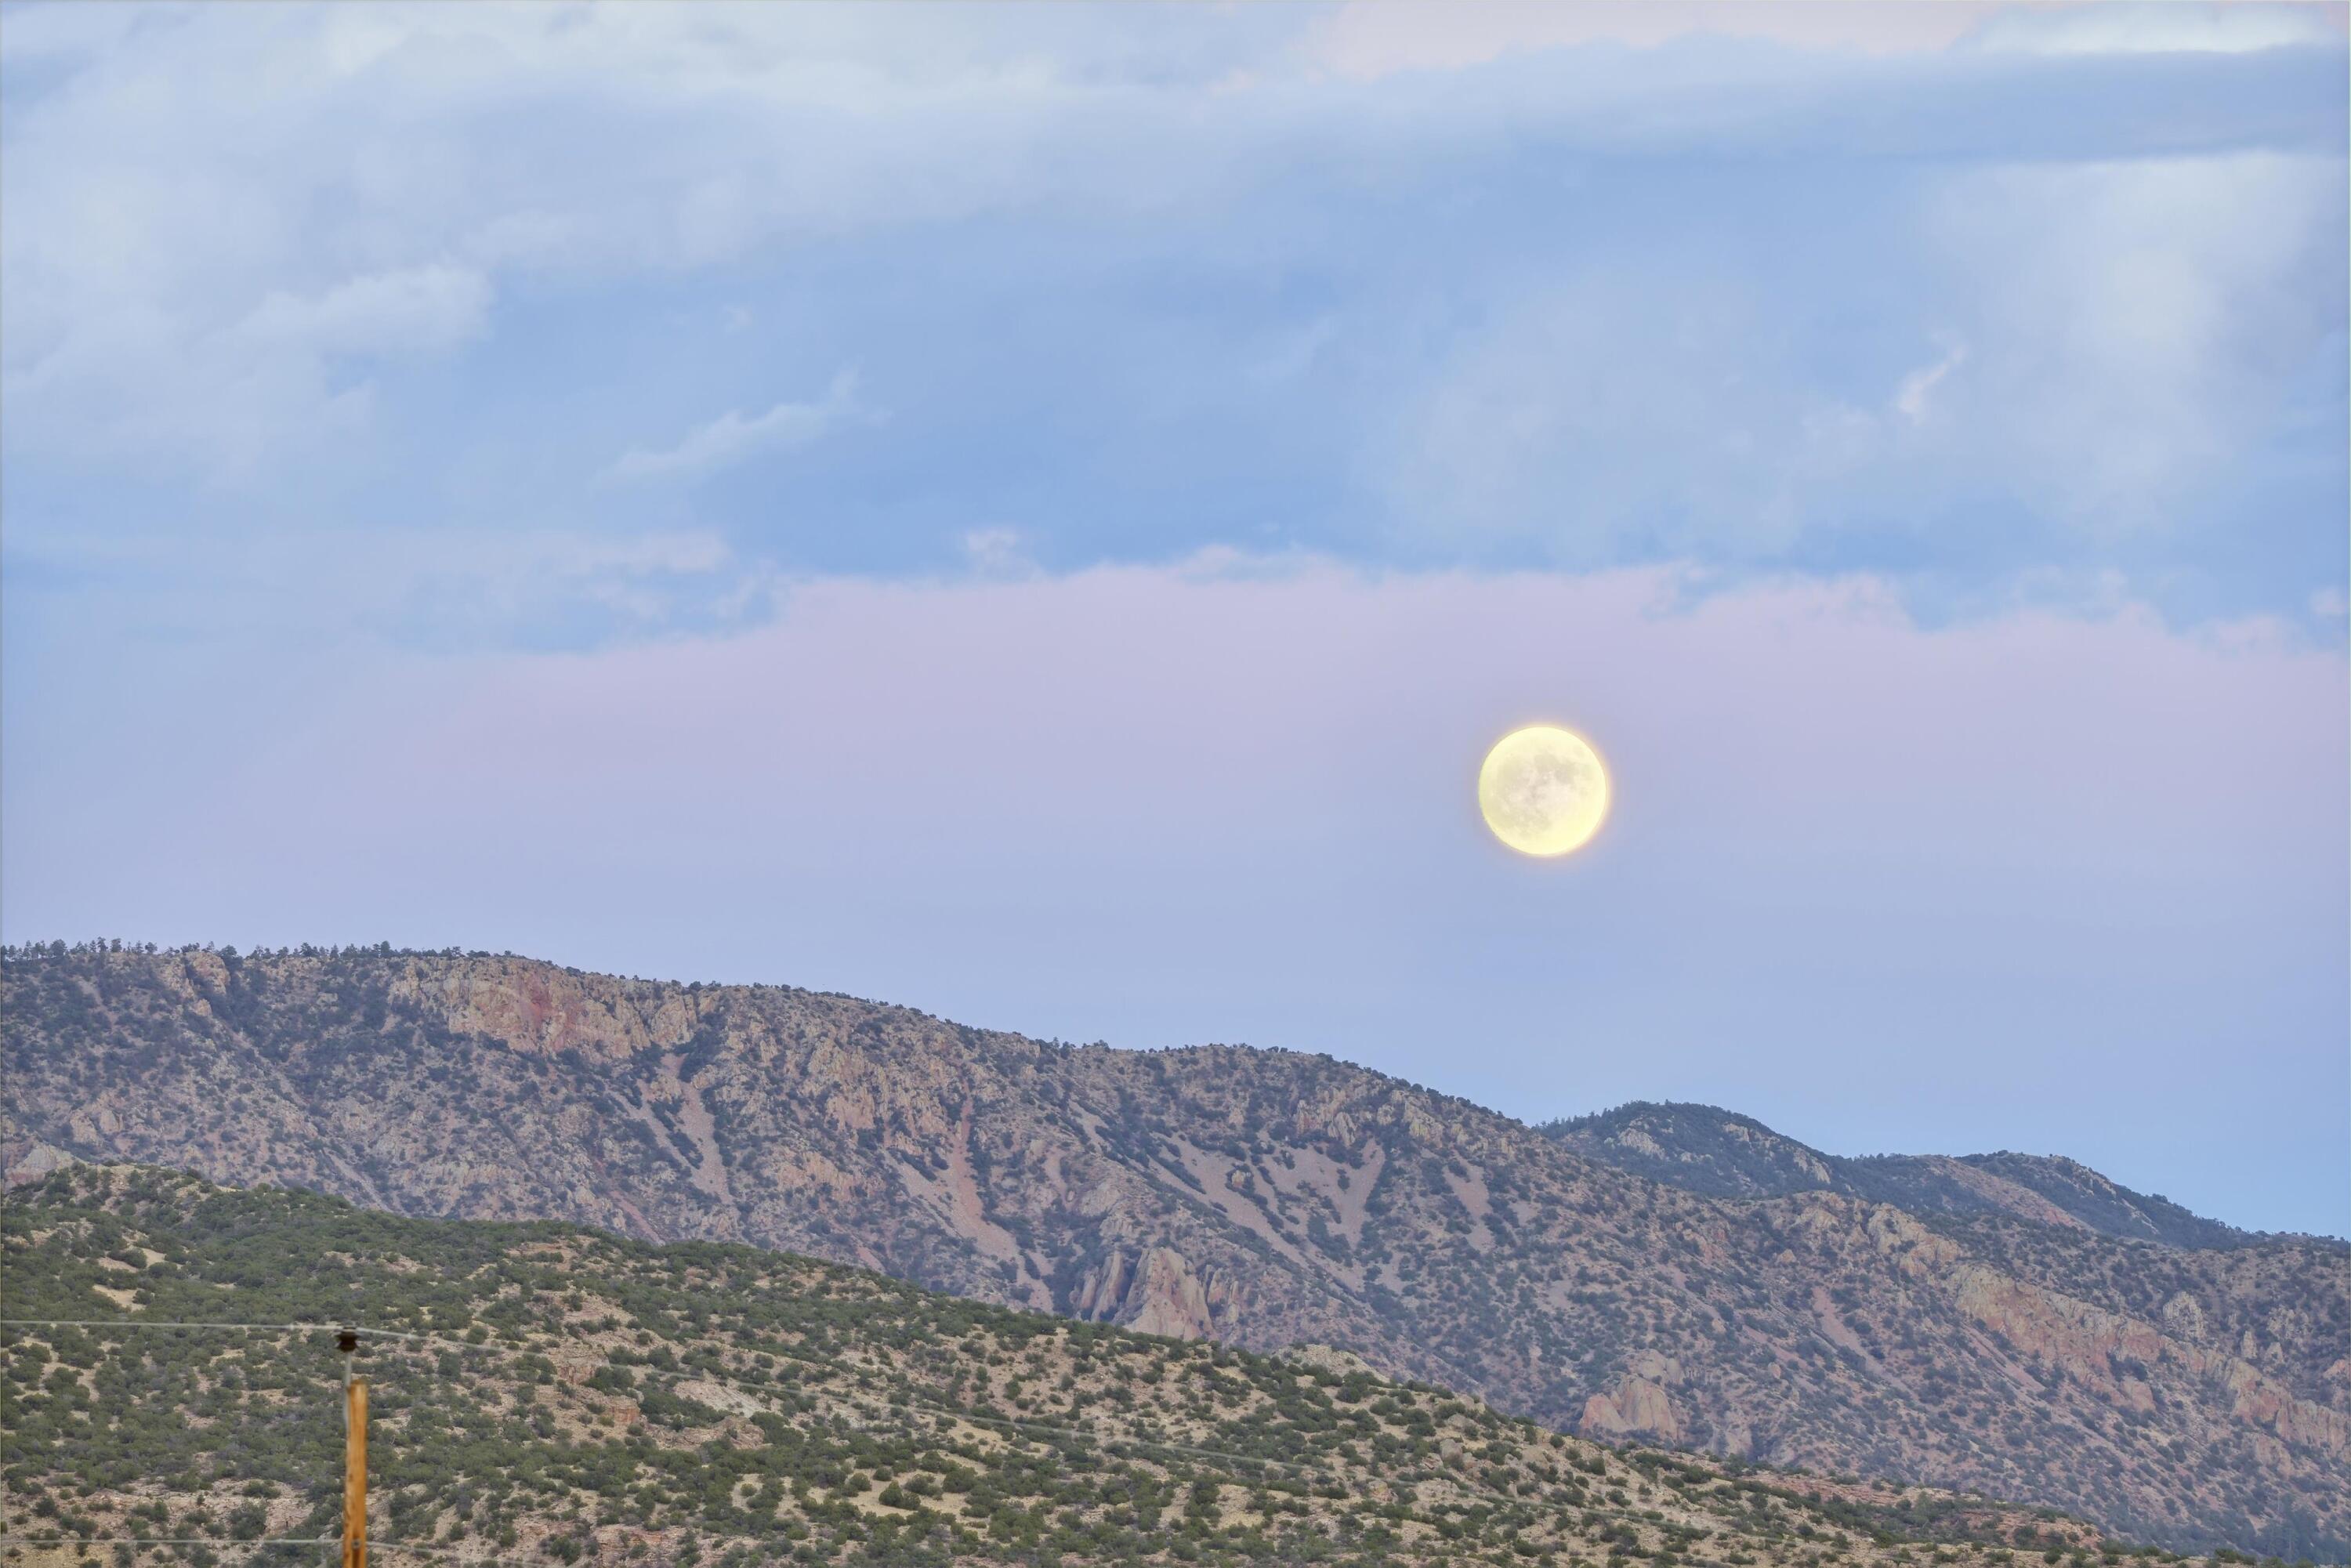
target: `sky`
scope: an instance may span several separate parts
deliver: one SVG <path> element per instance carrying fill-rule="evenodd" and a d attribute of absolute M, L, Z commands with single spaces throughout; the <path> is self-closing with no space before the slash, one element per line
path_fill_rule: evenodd
<path fill-rule="evenodd" d="M 1043 1037 L 1142 1047 L 1230 1040 L 1329 1052 L 1536 1121 L 1646 1097 L 1722 1103 L 1833 1152 L 2057 1152 L 2239 1225 L 2351 1234 L 2351 813 L 2346 7 L 1369 4 L 1321 6 L 5 6 L 0 32 L 0 936 L 263 945 L 361 942 L 517 952 L 620 973 L 842 990 Z M 1495 737 L 1529 721 L 1573 727 L 1609 760 L 1614 807 L 1591 846 L 1555 862 L 1511 855 L 1476 818 L 1476 767 Z"/>

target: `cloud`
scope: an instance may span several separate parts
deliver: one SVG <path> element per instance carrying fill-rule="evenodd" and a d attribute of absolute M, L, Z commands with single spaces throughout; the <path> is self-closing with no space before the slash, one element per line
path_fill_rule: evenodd
<path fill-rule="evenodd" d="M 962 538 L 963 552 L 973 572 L 984 577 L 998 577 L 1035 572 L 1034 564 L 1026 554 L 1023 538 L 1017 528 L 992 527 L 968 530 Z"/>
<path fill-rule="evenodd" d="M 235 319 L 213 322 L 130 300 L 45 333 L 36 298 L 31 334 L 48 340 L 46 352 L 12 356 L 0 378 L 20 414 L 9 445 L 86 460 L 113 455 L 189 457 L 211 478 L 249 477 L 268 456 L 308 440 L 338 445 L 372 422 L 376 367 L 388 362 L 427 361 L 451 354 L 486 334 L 492 301 L 490 280 L 474 268 L 439 263 L 355 275 L 314 290 L 272 289 Z"/>
<path fill-rule="evenodd" d="M 1975 356 L 1951 414 L 2035 505 L 2099 535 L 2196 527 L 2207 484 L 2295 413 L 2311 366 L 2339 360 L 2345 314 L 2327 292 L 2343 279 L 2346 211 L 2340 160 L 2250 152 L 2218 157 L 2141 160 L 2120 165 L 2002 167 L 1969 171 L 1945 186 L 1930 211 L 1927 234 L 1944 249 L 1952 307 Z M 2209 526 L 2235 527 L 2227 510 L 2203 510 Z M 1996 258 L 2027 255 L 2030 266 L 2001 267 Z"/>
<path fill-rule="evenodd" d="M 1948 375 L 1966 361 L 1967 348 L 1963 342 L 1954 342 L 1938 360 L 1904 377 L 1893 399 L 1895 410 L 1912 424 L 1922 423 L 1928 415 L 1930 398 L 1936 388 Z"/>
<path fill-rule="evenodd" d="M 19 7 L 0 44 L 5 430 L 12 531 L 265 533 L 306 519 L 432 517 L 492 531 L 674 528 L 684 487 L 865 417 L 828 396 L 778 402 L 774 366 L 859 364 L 890 392 L 893 438 L 762 471 L 789 497 L 714 484 L 693 494 L 696 524 L 795 570 L 949 571 L 975 528 L 1012 527 L 1040 565 L 1300 548 L 1416 565 L 1688 561 L 1714 570 L 1907 569 L 1934 591 L 1993 599 L 2034 573 L 2168 582 L 2188 616 L 2300 605 L 2337 570 L 2344 99 L 2340 40 L 2229 50 L 2104 45 L 2070 53 L 1949 41 L 1966 13 L 1944 7 L 1456 7 L 1433 43 L 1418 11 L 956 11 L 417 6 L 146 10 L 131 27 Z M 1340 34 L 1398 27 L 1386 59 L 1331 55 Z M 1967 362 L 1908 389 L 1958 340 Z M 2116 538 L 2168 542 L 2110 560 Z"/>
<path fill-rule="evenodd" d="M 363 608 L 364 625 L 390 644 L 455 652 L 517 645 L 542 651 L 726 632 L 764 621 L 771 611 L 778 575 L 764 563 L 742 560 L 724 539 L 706 530 L 676 530 L 613 536 L 549 529 L 503 534 L 422 529 L 378 538 L 293 573 L 318 581 L 343 573 L 348 600 Z M 364 582 L 348 576 L 360 562 L 370 562 Z"/>
<path fill-rule="evenodd" d="M 1402 71 L 1458 69 L 1516 54 L 1599 44 L 1645 48 L 1706 36 L 1771 42 L 1792 47 L 1881 52 L 1936 49 L 1958 40 L 1996 13 L 1999 6 L 1959 0 L 1935 5 L 1853 5 L 1740 0 L 1593 0 L 1569 5 L 1537 0 L 1482 0 L 1444 7 L 1440 15 L 1408 0 L 1356 0 L 1337 9 L 1320 28 L 1313 46 L 1318 57 L 1343 75 L 1373 79 Z"/>
<path fill-rule="evenodd" d="M 2345 29 L 2340 7 L 2289 4 L 1993 4 L 1965 0 L 1936 5 L 1888 5 L 1819 4 L 1803 0 L 1585 0 L 1570 5 L 1537 0 L 1477 0 L 1435 11 L 1406 0 L 1353 0 L 1326 16 L 1311 36 L 1313 57 L 1346 77 L 1374 79 L 1404 71 L 1460 70 L 1515 55 L 1597 45 L 1647 49 L 1699 39 L 1742 40 L 1796 49 L 1884 56 L 1960 49 L 2053 55 L 2250 52 L 2266 48 L 2340 43 Z"/>
<path fill-rule="evenodd" d="M 544 651 L 735 632 L 768 620 L 785 578 L 769 561 L 742 557 L 717 533 L 692 528 L 606 533 L 551 527 L 489 530 L 409 523 L 358 528 L 295 528 L 223 538 L 183 532 L 127 538 L 91 529 L 29 542 L 12 538 L 5 562 L 12 612 L 68 640 L 96 635 L 130 659 L 189 656 L 194 650 L 253 646 L 255 638 L 307 661 L 366 662 L 391 649 L 428 649 L 445 653 L 504 647 Z M 100 632 L 83 611 L 104 618 Z"/>
<path fill-rule="evenodd" d="M 1395 546 L 1589 568 L 1631 559 L 1699 560 L 1725 569 L 1847 567 L 1914 571 L 1928 592 L 2012 591 L 2041 569 L 2070 570 L 2093 598 L 2098 570 L 2208 580 L 2231 560 L 2281 572 L 2270 603 L 2290 607 L 2339 570 L 2342 443 L 2319 434 L 2340 416 L 2344 199 L 2339 159 L 2251 153 L 1956 169 L 1901 188 L 1898 198 L 1814 208 L 1807 225 L 1724 226 L 1703 210 L 1723 181 L 1660 169 L 1651 183 L 1675 199 L 1673 217 L 1643 229 L 1614 225 L 1612 204 L 1646 199 L 1594 179 L 1581 192 L 1574 246 L 1556 269 L 1482 298 L 1477 319 L 1401 379 L 1384 439 L 1364 444 L 1358 471 L 1395 508 Z M 1803 182 L 1760 170 L 1741 174 L 1742 201 L 1809 203 Z M 1832 250 L 1851 259 L 1843 283 L 1825 286 L 1817 259 Z M 2268 520 L 2251 549 L 2245 497 L 2259 490 Z"/>
<path fill-rule="evenodd" d="M 793 248 L 997 214 L 1157 214 L 1180 225 L 1343 157 L 1391 168 L 1538 143 L 1549 153 L 2095 158 L 2267 144 L 2340 150 L 2339 49 L 2093 53 L 2071 61 L 1917 48 L 1951 33 L 1967 6 L 1449 7 L 1439 25 L 1410 6 L 1228 13 L 1041 12 L 1017 19 L 748 7 L 708 11 L 432 5 L 312 12 L 192 7 L 133 26 L 80 7 L 14 7 L 0 61 L 30 84 L 9 95 L 4 159 L 13 218 L 0 242 L 11 329 L 0 353 L 11 387 L 64 405 L 24 427 L 18 448 L 197 458 L 225 443 L 242 463 L 282 418 L 294 446 L 315 433 L 309 416 L 349 388 L 287 368 L 223 364 L 207 348 L 238 322 L 337 300 L 340 310 L 439 309 L 454 329 L 424 342 L 471 341 L 496 325 L 478 312 L 530 277 L 602 285 L 743 265 Z M 1392 81 L 1353 44 L 1404 29 L 1401 59 L 1426 47 L 1454 49 L 1455 81 Z M 1667 39 L 1713 30 L 1779 42 L 1623 57 L 1618 37 Z M 1523 32 L 1552 44 L 1532 69 L 1507 41 Z M 2255 25 L 2230 7 L 2214 37 Z M 2135 27 L 2099 11 L 2092 33 Z M 382 298 L 396 284 L 439 297 Z M 1876 60 L 1844 45 L 1897 48 Z"/>
<path fill-rule="evenodd" d="M 492 292 L 486 279 L 474 269 L 434 265 L 353 277 L 308 298 L 278 291 L 268 295 L 231 333 L 257 348 L 318 354 L 401 356 L 441 354 L 479 336 L 485 329 Z"/>
<path fill-rule="evenodd" d="M 2200 3 L 2022 5 L 1990 13 L 1966 40 L 1970 47 L 2053 55 L 2177 53 L 2241 54 L 2270 48 L 2339 45 L 2345 35 L 2345 11 L 2340 5 L 2204 1 Z"/>
<path fill-rule="evenodd" d="M 673 447 L 655 450 L 631 449 L 611 466 L 606 476 L 622 483 L 667 478 L 697 479 L 765 452 L 794 450 L 810 444 L 853 421 L 870 421 L 878 416 L 861 406 L 855 395 L 855 376 L 845 371 L 836 377 L 822 398 L 813 402 L 777 403 L 762 413 L 748 418 L 733 410 L 692 431 Z"/>

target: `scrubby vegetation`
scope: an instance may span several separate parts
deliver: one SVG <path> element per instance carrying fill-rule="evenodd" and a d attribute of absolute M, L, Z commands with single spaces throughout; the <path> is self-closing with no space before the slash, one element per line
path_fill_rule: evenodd
<path fill-rule="evenodd" d="M 1337 1354 L 1270 1357 L 933 1295 L 882 1276 L 735 1245 L 641 1245 L 569 1225 L 406 1220 L 299 1190 L 227 1190 L 154 1168 L 80 1166 L 11 1195 L 5 1209 L 5 1317 L 119 1321 L 118 1325 L 0 1330 L 0 1477 L 16 1563 L 298 1561 L 336 1527 L 341 1443 L 335 1324 L 368 1326 L 357 1363 L 372 1385 L 372 1531 L 381 1543 L 431 1544 L 465 1561 L 674 1564 L 1411 1563 L 1732 1564 L 2013 1561 L 2016 1542 L 2082 1562 L 2101 1544 L 2085 1525 L 1959 1498 L 1728 1468 L 1652 1451 L 1617 1452 L 1547 1432 L 1436 1387 L 1384 1382 Z M 134 1325 L 180 1322 L 319 1324 L 239 1333 Z M 172 1549 L 114 1544 L 126 1538 L 208 1542 Z"/>

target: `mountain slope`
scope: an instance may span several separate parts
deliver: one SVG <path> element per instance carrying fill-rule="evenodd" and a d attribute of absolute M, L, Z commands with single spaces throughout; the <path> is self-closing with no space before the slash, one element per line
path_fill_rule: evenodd
<path fill-rule="evenodd" d="M 52 1538 L 10 1555 L 34 1568 L 84 1562 L 83 1538 L 312 1539 L 334 1532 L 340 1499 L 339 1362 L 331 1332 L 198 1333 L 139 1329 L 141 1320 L 360 1324 L 433 1340 L 368 1336 L 357 1362 L 371 1383 L 370 1531 L 380 1543 L 433 1543 L 460 1562 L 884 1563 L 1557 1563 L 1562 1555 L 1688 1553 L 1744 1565 L 1814 1563 L 1824 1547 L 1862 1563 L 1900 1562 L 1904 1542 L 1937 1542 L 1944 1561 L 1989 1562 L 1986 1547 L 2095 1545 L 2089 1527 L 1980 1500 L 1602 1450 L 1426 1386 L 1385 1384 L 1333 1353 L 1277 1360 L 986 1306 L 781 1254 L 696 1243 L 656 1249 L 568 1226 L 397 1219 L 307 1193 L 222 1190 L 174 1172 L 119 1166 L 69 1169 L 10 1196 L 0 1213 L 7 1317 L 105 1321 L 106 1328 L 0 1328 L 5 1534 Z"/>
<path fill-rule="evenodd" d="M 2107 1237 L 2197 1249 L 2234 1247 L 2272 1239 L 2196 1215 L 2166 1198 L 2137 1193 L 2068 1158 L 2007 1153 L 1958 1156 L 1894 1155 L 1853 1158 L 1826 1155 L 1777 1133 L 1752 1118 L 1705 1105 L 1637 1102 L 1591 1115 L 1545 1124 L 1538 1131 L 1591 1158 L 1688 1190 L 1720 1197 L 1785 1197 L 1806 1192 L 1836 1192 L 1874 1203 L 1890 1203 L 1918 1215 L 2008 1215 L 2039 1223 L 2084 1228 Z"/>
<path fill-rule="evenodd" d="M 2351 1275 L 2343 1249 L 2286 1239 L 2194 1251 L 1991 1215 L 1928 1217 L 1830 1191 L 1735 1203 L 1678 1189 L 1597 1162 L 1501 1115 L 1325 1058 L 1217 1047 L 1161 1053 L 1064 1049 L 852 999 L 773 988 L 687 987 L 584 975 L 515 958 L 377 953 L 253 956 L 82 951 L 18 952 L 5 963 L 6 1163 L 27 1170 L 63 1154 L 185 1166 L 220 1181 L 308 1185 L 402 1214 L 578 1219 L 642 1238 L 746 1240 L 860 1264 L 977 1298 L 1268 1350 L 1306 1341 L 1348 1346 L 1386 1372 L 1459 1387 L 1565 1430 L 1658 1440 L 1815 1469 L 1886 1475 L 2049 1503 L 2145 1539 L 2342 1557 L 2351 1526 Z"/>

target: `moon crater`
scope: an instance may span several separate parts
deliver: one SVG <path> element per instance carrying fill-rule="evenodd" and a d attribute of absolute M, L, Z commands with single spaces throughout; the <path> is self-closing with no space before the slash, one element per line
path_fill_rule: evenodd
<path fill-rule="evenodd" d="M 1501 842 L 1522 852 L 1545 857 L 1563 854 L 1581 847 L 1595 834 L 1610 806 L 1610 786 L 1605 769 L 1594 747 L 1574 732 L 1550 726 L 1531 726 L 1504 736 L 1488 754 L 1479 775 L 1478 793 L 1481 814 Z"/>

